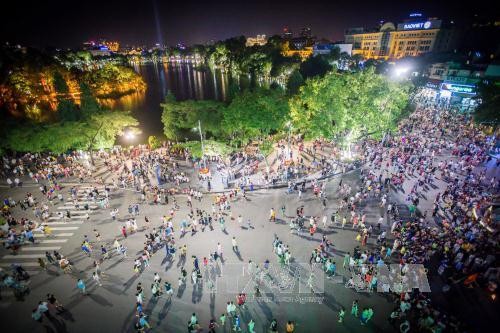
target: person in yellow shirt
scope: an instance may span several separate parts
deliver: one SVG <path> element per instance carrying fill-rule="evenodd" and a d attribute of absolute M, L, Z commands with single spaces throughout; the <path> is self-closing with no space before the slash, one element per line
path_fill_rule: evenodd
<path fill-rule="evenodd" d="M 290 321 L 288 321 L 286 325 L 286 333 L 291 333 L 295 332 L 295 326 L 294 322 Z"/>

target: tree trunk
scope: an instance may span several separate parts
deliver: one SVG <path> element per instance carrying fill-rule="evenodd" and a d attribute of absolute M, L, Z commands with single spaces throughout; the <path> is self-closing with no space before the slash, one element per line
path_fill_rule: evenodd
<path fill-rule="evenodd" d="M 88 152 L 90 155 L 91 165 L 93 166 L 95 165 L 92 152 L 92 147 L 94 143 L 95 139 L 97 136 L 102 127 L 103 127 L 104 123 L 101 123 L 99 127 L 94 135 L 91 139 L 89 143 Z"/>

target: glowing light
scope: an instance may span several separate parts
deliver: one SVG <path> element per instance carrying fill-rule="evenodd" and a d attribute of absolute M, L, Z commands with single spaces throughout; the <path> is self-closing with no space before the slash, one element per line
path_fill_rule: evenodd
<path fill-rule="evenodd" d="M 401 76 L 403 74 L 408 72 L 409 71 L 409 67 L 396 67 L 395 70 L 395 75 L 397 76 Z"/>
<path fill-rule="evenodd" d="M 133 140 L 135 137 L 135 133 L 134 133 L 131 131 L 127 131 L 124 135 L 124 137 L 128 140 Z"/>

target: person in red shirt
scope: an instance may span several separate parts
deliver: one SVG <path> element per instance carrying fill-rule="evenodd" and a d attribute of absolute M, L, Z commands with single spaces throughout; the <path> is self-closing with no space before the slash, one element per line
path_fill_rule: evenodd
<path fill-rule="evenodd" d="M 242 293 L 240 293 L 237 297 L 237 303 L 239 307 L 239 308 L 243 308 L 245 304 L 246 300 L 246 294 Z"/>

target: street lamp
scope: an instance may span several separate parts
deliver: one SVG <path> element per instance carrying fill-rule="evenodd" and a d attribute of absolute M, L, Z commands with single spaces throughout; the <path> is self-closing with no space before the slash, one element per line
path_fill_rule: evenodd
<path fill-rule="evenodd" d="M 288 128 L 288 148 L 287 155 L 285 160 L 285 164 L 287 159 L 288 160 L 291 156 L 291 132 L 292 126 L 291 121 L 289 121 L 285 124 Z M 288 182 L 288 165 L 286 165 L 285 173 L 286 175 L 286 179 Z"/>
<path fill-rule="evenodd" d="M 131 140 L 135 139 L 135 134 L 131 131 L 127 131 L 124 136 L 125 136 L 126 139 L 130 141 L 133 141 Z"/>
<path fill-rule="evenodd" d="M 410 68 L 406 66 L 398 66 L 394 69 L 394 73 L 396 77 L 400 77 L 404 74 L 408 72 Z"/>
<path fill-rule="evenodd" d="M 200 137 L 201 149 L 202 157 L 203 167 L 206 168 L 205 157 L 204 151 L 204 147 L 202 131 L 201 124 L 201 120 L 198 120 L 198 126 L 197 128 L 193 128 L 193 130 L 198 130 L 199 132 Z"/>

